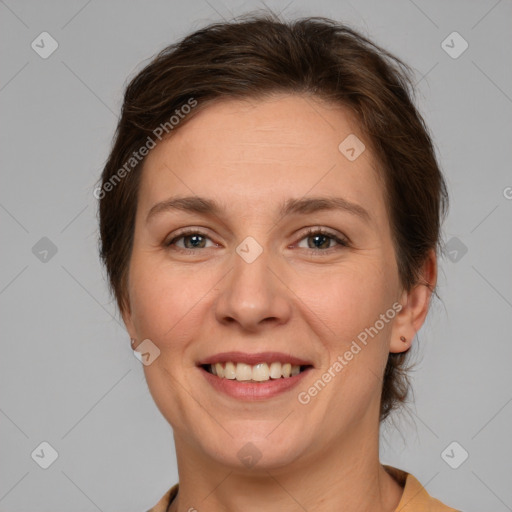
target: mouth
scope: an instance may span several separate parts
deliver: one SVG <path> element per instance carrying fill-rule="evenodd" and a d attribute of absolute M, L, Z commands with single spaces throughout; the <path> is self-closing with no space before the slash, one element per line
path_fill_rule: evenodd
<path fill-rule="evenodd" d="M 245 400 L 259 400 L 271 398 L 291 389 L 297 385 L 308 372 L 314 368 L 313 364 L 309 361 L 285 354 L 274 352 L 269 352 L 254 354 L 249 354 L 238 352 L 230 352 L 215 355 L 199 362 L 197 365 L 208 383 L 216 390 L 235 398 Z"/>
<path fill-rule="evenodd" d="M 206 364 L 200 365 L 204 370 L 220 379 L 235 380 L 239 382 L 249 382 L 256 383 L 279 379 L 288 379 L 301 373 L 312 367 L 312 365 L 298 365 L 276 361 L 268 362 L 262 362 L 252 365 L 241 362 L 231 361 L 221 362 L 213 364 Z"/>

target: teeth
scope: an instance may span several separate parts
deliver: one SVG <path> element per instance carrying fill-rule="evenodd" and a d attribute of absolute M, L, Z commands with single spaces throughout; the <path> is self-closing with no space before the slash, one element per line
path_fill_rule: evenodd
<path fill-rule="evenodd" d="M 255 365 L 252 369 L 252 379 L 256 381 L 265 381 L 269 380 L 270 375 L 269 372 L 269 368 L 267 364 L 268 363 L 262 363 Z"/>
<path fill-rule="evenodd" d="M 250 365 L 243 363 L 225 362 L 227 363 L 218 363 L 209 366 L 210 372 L 218 377 L 232 380 L 243 381 L 250 381 L 263 382 L 272 379 L 287 378 L 295 376 L 300 373 L 300 366 L 287 363 L 274 362 L 270 363 L 259 363 L 255 365 Z"/>
<path fill-rule="evenodd" d="M 243 363 L 238 363 L 236 367 L 236 380 L 241 381 L 247 381 L 252 379 L 252 370 L 251 366 Z"/>
<path fill-rule="evenodd" d="M 277 362 L 273 362 L 270 366 L 270 376 L 272 379 L 276 379 L 281 377 L 281 363 Z"/>
<path fill-rule="evenodd" d="M 220 363 L 216 363 L 215 366 L 217 376 L 223 378 L 224 376 L 224 370 L 221 364 Z"/>
<path fill-rule="evenodd" d="M 236 369 L 235 365 L 231 362 L 227 362 L 225 366 L 224 375 L 225 378 L 232 380 L 236 379 Z"/>

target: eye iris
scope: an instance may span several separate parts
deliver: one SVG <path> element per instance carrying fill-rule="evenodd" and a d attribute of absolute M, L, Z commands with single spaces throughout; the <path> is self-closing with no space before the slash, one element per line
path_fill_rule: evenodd
<path fill-rule="evenodd" d="M 320 233 L 308 235 L 308 247 L 314 249 L 326 249 L 330 248 L 330 242 L 332 238 L 330 235 Z M 205 248 L 206 237 L 200 234 L 196 233 L 197 234 L 184 235 L 182 236 L 184 245 L 186 249 L 195 248 Z"/>
<path fill-rule="evenodd" d="M 188 235 L 183 237 L 185 247 L 188 248 L 203 248 L 204 246 L 205 240 L 203 236 L 201 235 L 196 234 L 192 235 Z M 192 242 L 192 247 L 188 247 L 187 244 L 187 240 L 191 240 Z"/>
<path fill-rule="evenodd" d="M 322 248 L 329 248 L 330 238 L 331 237 L 321 234 L 315 234 L 317 235 L 312 235 L 308 238 L 311 239 L 315 239 L 313 240 L 318 241 L 318 239 L 322 239 L 326 241 L 327 245 L 321 243 L 320 246 L 318 245 L 314 242 L 312 246 L 309 242 L 308 244 L 310 248 L 317 248 L 315 249 Z"/>

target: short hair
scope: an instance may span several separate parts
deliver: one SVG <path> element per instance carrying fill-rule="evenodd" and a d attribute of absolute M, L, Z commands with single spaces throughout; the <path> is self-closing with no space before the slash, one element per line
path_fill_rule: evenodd
<path fill-rule="evenodd" d="M 421 270 L 431 249 L 440 250 L 440 228 L 448 206 L 448 195 L 426 124 L 414 104 L 414 86 L 412 69 L 399 59 L 345 24 L 323 17 L 311 17 L 285 22 L 274 13 L 252 13 L 231 21 L 211 24 L 192 33 L 158 53 L 127 85 L 121 113 L 110 154 L 102 172 L 101 185 L 94 193 L 99 200 L 100 254 L 107 271 L 110 287 L 121 311 L 128 309 L 127 278 L 133 242 L 138 191 L 145 151 L 162 139 L 163 130 L 170 135 L 213 101 L 227 99 L 261 99 L 277 93 L 306 94 L 349 109 L 355 116 L 365 142 L 369 144 L 379 164 L 378 172 L 383 184 L 399 278 L 403 288 L 408 291 L 422 282 Z M 384 420 L 394 408 L 406 401 L 409 389 L 406 364 L 408 352 L 390 353 L 383 376 L 380 412 L 380 421 Z M 171 121 L 182 112 L 178 123 Z"/>

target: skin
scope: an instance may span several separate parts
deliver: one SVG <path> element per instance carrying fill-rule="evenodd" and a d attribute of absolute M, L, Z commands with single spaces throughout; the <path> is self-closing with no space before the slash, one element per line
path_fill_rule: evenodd
<path fill-rule="evenodd" d="M 151 151 L 145 161 L 140 190 L 128 284 L 129 308 L 122 313 L 130 336 L 139 342 L 148 338 L 160 349 L 160 356 L 144 369 L 148 386 L 158 408 L 173 428 L 179 473 L 180 490 L 169 511 L 255 511 L 338 510 L 341 502 L 345 511 L 394 511 L 404 491 L 379 463 L 379 407 L 383 373 L 389 352 L 405 351 L 426 318 L 431 292 L 423 284 L 406 293 L 399 280 L 382 182 L 377 175 L 379 166 L 349 110 L 301 95 L 276 95 L 264 100 L 222 100 L 207 106 Z M 252 402 L 242 401 L 220 394 L 206 380 L 195 363 L 209 355 L 234 350 L 249 352 L 281 351 L 313 362 L 314 367 L 297 388 L 273 398 Z M 298 402 L 297 394 L 308 389 L 348 348 L 357 335 L 376 322 L 396 301 L 403 305 L 402 309 L 306 406 Z M 369 222 L 339 209 L 278 218 L 277 208 L 285 199 L 338 195 L 367 209 Z M 225 210 L 218 216 L 168 210 L 145 220 L 152 206 L 171 197 L 196 195 L 220 201 Z M 353 163 L 340 153 L 337 146 L 352 132 L 365 142 L 366 149 Z M 249 265 L 234 249 L 249 235 L 263 248 L 263 253 Z M 262 455 L 253 468 L 245 468 L 236 453 L 250 441 Z M 330 238 L 318 240 L 304 232 L 307 227 L 324 228 L 350 241 L 347 248 Z M 436 256 L 432 251 L 423 268 L 423 279 L 433 287 L 436 281 Z M 176 238 L 179 228 L 194 227 L 207 236 L 195 247 L 190 238 Z"/>

